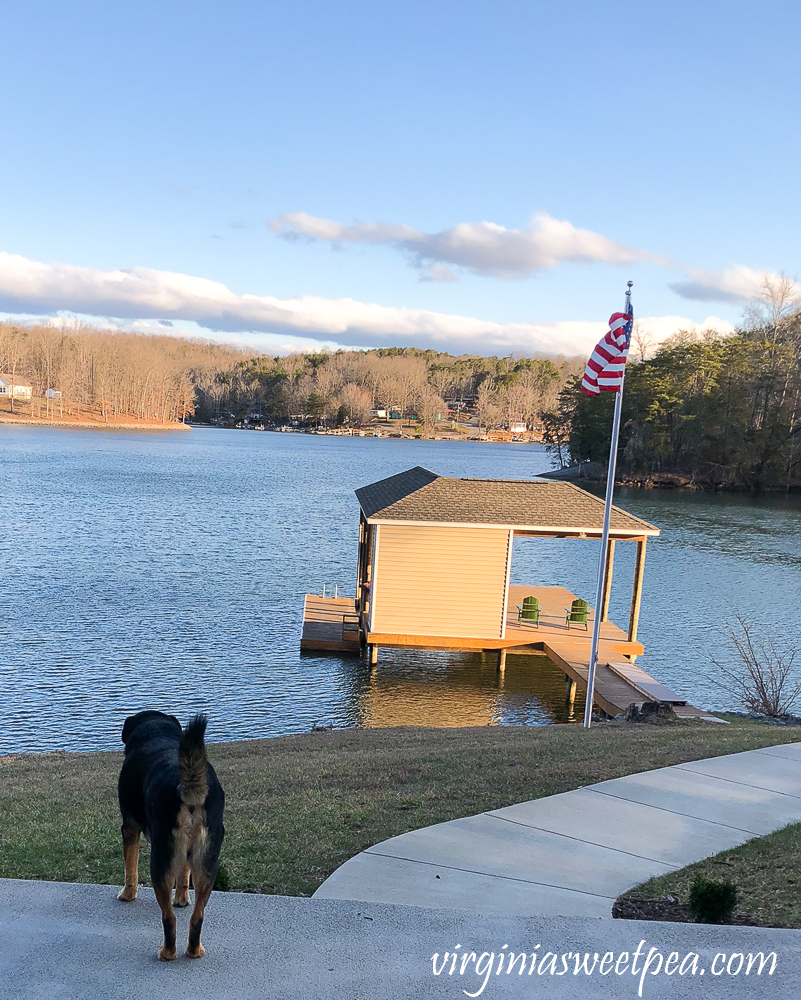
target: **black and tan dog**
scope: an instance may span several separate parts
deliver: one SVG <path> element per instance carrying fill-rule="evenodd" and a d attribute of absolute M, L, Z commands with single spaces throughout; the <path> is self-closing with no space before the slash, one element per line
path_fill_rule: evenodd
<path fill-rule="evenodd" d="M 136 899 L 138 883 L 138 856 L 141 833 L 145 834 L 151 845 L 150 865 L 152 885 L 161 910 L 164 940 L 157 956 L 164 961 L 176 958 L 176 925 L 171 891 L 175 888 L 174 906 L 181 907 L 189 905 L 190 872 L 195 892 L 195 902 L 190 921 L 187 952 L 188 957 L 199 958 L 205 953 L 200 938 L 205 909 L 217 874 L 220 850 L 224 835 L 223 817 L 224 793 L 213 768 L 207 759 L 204 738 L 207 722 L 205 715 L 194 716 L 183 731 L 177 718 L 155 711 L 145 711 L 127 718 L 122 731 L 125 754 L 118 785 L 125 867 L 125 884 L 117 898 L 126 902 Z"/>

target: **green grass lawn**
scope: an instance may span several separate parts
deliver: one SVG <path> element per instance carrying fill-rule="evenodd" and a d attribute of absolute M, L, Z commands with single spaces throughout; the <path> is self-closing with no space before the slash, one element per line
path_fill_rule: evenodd
<path fill-rule="evenodd" d="M 651 880 L 627 892 L 621 899 L 649 900 L 671 895 L 677 898 L 679 905 L 688 905 L 691 885 L 697 876 L 720 881 L 731 881 L 737 886 L 738 898 L 735 913 L 748 918 L 754 923 L 765 926 L 801 927 L 801 823 L 790 825 L 769 835 L 755 838 L 737 848 L 731 849 L 675 872 Z"/>
<path fill-rule="evenodd" d="M 575 725 L 515 728 L 345 730 L 263 740 L 211 745 L 208 751 L 226 791 L 226 838 L 222 855 L 232 889 L 295 895 L 311 894 L 342 862 L 377 842 L 409 830 L 639 771 L 796 740 L 800 731 L 736 719 L 729 725 L 682 723 L 667 725 L 600 724 L 588 732 Z M 122 857 L 116 789 L 121 752 L 0 756 L 0 877 L 122 884 Z M 140 879 L 148 878 L 145 853 L 140 864 Z"/>

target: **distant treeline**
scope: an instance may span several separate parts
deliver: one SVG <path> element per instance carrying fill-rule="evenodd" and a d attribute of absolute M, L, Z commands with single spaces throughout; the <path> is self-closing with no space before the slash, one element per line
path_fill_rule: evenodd
<path fill-rule="evenodd" d="M 650 360 L 629 360 L 626 373 L 618 463 L 621 472 L 647 478 L 665 472 L 683 474 L 699 486 L 749 489 L 801 487 L 801 311 L 756 308 L 750 312 L 750 321 L 729 337 L 711 331 L 699 337 L 681 332 L 662 344 Z M 545 439 L 563 462 L 608 461 L 614 395 L 606 392 L 596 399 L 582 394 L 578 378 L 571 379 L 559 394 L 557 406 L 545 419 Z"/>
<path fill-rule="evenodd" d="M 521 358 L 468 355 L 458 356 L 410 348 L 295 354 L 277 358 L 199 340 L 98 330 L 84 325 L 24 326 L 0 322 L 0 372 L 10 374 L 17 384 L 31 385 L 37 398 L 52 388 L 61 393 L 60 407 L 76 417 L 89 408 L 113 417 L 126 415 L 159 421 L 193 419 L 203 422 L 259 422 L 271 427 L 293 423 L 334 426 L 369 424 L 376 409 L 415 419 L 427 431 L 449 413 L 477 415 L 483 428 L 516 421 L 532 426 L 555 405 L 560 388 L 583 367 L 582 359 L 538 356 Z"/>
<path fill-rule="evenodd" d="M 56 326 L 23 326 L 0 322 L 0 373 L 10 375 L 16 384 L 31 386 L 35 397 L 43 397 L 48 389 L 60 391 L 59 409 L 76 417 L 91 409 L 103 416 L 128 416 L 161 422 L 184 420 L 194 413 L 197 386 L 212 382 L 252 353 L 199 340 L 103 331 L 75 323 Z M 21 408 L 26 404 L 8 399 L 8 406 Z"/>
<path fill-rule="evenodd" d="M 578 388 L 585 358 L 455 356 L 409 348 L 298 354 L 275 358 L 199 340 L 102 331 L 79 325 L 27 327 L 0 322 L 0 371 L 42 396 L 49 387 L 60 391 L 62 411 L 79 416 L 87 407 L 106 415 L 165 421 L 252 422 L 274 427 L 290 423 L 358 426 L 370 422 L 377 411 L 415 420 L 429 434 L 441 419 L 470 415 L 485 429 L 521 422 L 531 428 L 540 427 L 559 464 L 607 460 L 611 425 L 612 393 L 590 399 Z M 801 488 L 801 311 L 788 295 L 791 283 L 754 305 L 734 335 L 677 333 L 652 353 L 646 332 L 637 330 L 626 376 L 619 460 L 621 472 L 645 478 L 668 472 L 680 474 L 705 487 L 750 488 Z"/>
<path fill-rule="evenodd" d="M 416 419 L 422 428 L 429 430 L 448 413 L 477 415 L 482 426 L 491 427 L 500 422 L 522 421 L 531 426 L 555 404 L 559 390 L 584 364 L 577 359 L 536 357 L 512 358 L 457 356 L 411 348 L 392 348 L 376 350 L 294 355 L 277 358 L 261 356 L 243 360 L 212 381 L 198 384 L 198 416 L 209 419 L 250 417 L 266 424 L 312 423 L 361 425 L 370 421 L 375 410 Z"/>

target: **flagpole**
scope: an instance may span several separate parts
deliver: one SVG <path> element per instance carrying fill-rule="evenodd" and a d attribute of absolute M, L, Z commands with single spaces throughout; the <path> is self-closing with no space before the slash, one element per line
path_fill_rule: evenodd
<path fill-rule="evenodd" d="M 588 730 L 591 726 L 600 630 L 605 572 L 608 549 L 612 502 L 614 488 L 619 434 L 625 373 L 625 366 L 621 375 L 620 387 L 616 394 L 610 451 L 600 555 L 589 667 L 588 672 L 585 710 L 583 727 Z M 627 315 L 631 313 L 631 289 L 633 282 L 629 281 L 626 293 L 624 311 Z"/>

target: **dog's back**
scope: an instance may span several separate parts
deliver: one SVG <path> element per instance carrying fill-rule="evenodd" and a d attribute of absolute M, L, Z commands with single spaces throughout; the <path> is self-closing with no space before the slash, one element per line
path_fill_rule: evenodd
<path fill-rule="evenodd" d="M 127 719 L 121 736 L 125 745 L 125 758 L 118 783 L 127 883 L 118 898 L 128 900 L 135 898 L 138 873 L 136 863 L 140 833 L 144 832 L 151 843 L 151 881 L 162 911 L 165 942 L 158 956 L 167 959 L 175 957 L 175 923 L 170 892 L 175 885 L 175 906 L 188 905 L 189 876 L 191 871 L 195 889 L 195 905 L 191 919 L 187 954 L 199 958 L 203 953 L 200 938 L 204 910 L 216 877 L 224 832 L 223 821 L 224 793 L 213 768 L 207 759 L 204 738 L 207 721 L 204 715 L 194 716 L 183 731 L 176 717 L 147 710 Z"/>

